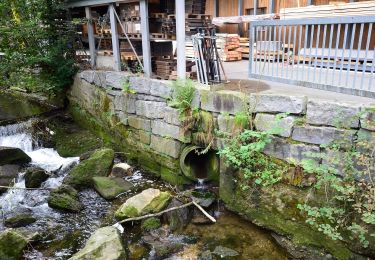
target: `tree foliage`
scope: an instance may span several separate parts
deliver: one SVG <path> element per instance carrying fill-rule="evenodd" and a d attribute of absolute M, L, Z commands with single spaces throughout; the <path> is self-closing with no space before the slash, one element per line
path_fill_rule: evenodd
<path fill-rule="evenodd" d="M 38 91 L 48 92 L 55 91 L 60 91 L 70 84 L 76 69 L 74 65 L 72 44 L 74 37 L 74 27 L 72 23 L 67 22 L 65 9 L 63 0 L 2 0 L 0 3 L 0 49 L 5 55 L 0 62 L 1 82 L 0 87 L 15 87 L 35 92 Z"/>

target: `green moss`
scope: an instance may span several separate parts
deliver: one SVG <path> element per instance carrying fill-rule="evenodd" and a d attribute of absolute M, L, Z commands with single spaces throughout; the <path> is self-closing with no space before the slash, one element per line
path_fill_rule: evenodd
<path fill-rule="evenodd" d="M 15 231 L 10 229 L 0 234 L 0 259 L 13 260 L 18 260 L 22 258 L 24 248 L 25 248 L 28 242 L 26 239 Z"/>
<path fill-rule="evenodd" d="M 35 222 L 37 220 L 30 214 L 21 214 L 8 218 L 7 218 L 4 223 L 5 223 L 5 226 L 10 227 L 17 227 L 26 226 L 30 224 Z"/>
<path fill-rule="evenodd" d="M 122 209 L 121 207 L 120 209 L 115 212 L 115 215 L 116 219 L 121 220 L 126 218 L 139 216 L 139 213 L 137 209 L 133 206 L 128 206 Z M 121 209 L 121 212 L 120 210 Z"/>
<path fill-rule="evenodd" d="M 95 151 L 89 158 L 83 161 L 72 169 L 68 176 L 63 182 L 74 187 L 78 189 L 82 189 L 86 187 L 91 187 L 93 183 L 92 178 L 95 176 L 107 176 L 110 172 L 113 163 L 114 157 L 114 151 L 111 149 L 101 149 Z"/>
<path fill-rule="evenodd" d="M 130 183 L 120 178 L 98 177 L 93 177 L 94 187 L 97 192 L 104 198 L 110 200 L 116 198 L 116 196 L 129 190 L 134 186 Z"/>
<path fill-rule="evenodd" d="M 164 167 L 162 166 L 160 171 L 161 177 L 161 179 L 173 185 L 178 185 L 178 186 L 191 183 L 191 181 L 184 176 L 180 174 L 179 173 L 178 171 L 169 169 L 170 168 Z"/>
<path fill-rule="evenodd" d="M 51 190 L 50 196 L 48 199 L 48 205 L 52 208 L 70 212 L 79 212 L 83 208 L 82 204 L 78 201 L 78 192 L 72 187 L 63 184 L 58 188 L 52 191 Z"/>
<path fill-rule="evenodd" d="M 297 204 L 303 202 L 309 195 L 309 189 L 301 189 L 283 184 L 278 184 L 272 187 L 264 188 L 256 190 L 242 190 L 240 186 L 243 181 L 239 178 L 233 175 L 231 180 L 228 175 L 224 180 L 225 175 L 223 173 L 221 183 L 224 187 L 220 187 L 220 196 L 226 204 L 229 209 L 239 213 L 257 225 L 273 230 L 290 238 L 297 245 L 317 248 L 328 250 L 332 255 L 338 259 L 349 259 L 353 253 L 341 242 L 331 240 L 323 234 L 310 228 L 304 221 L 297 208 Z M 236 179 L 237 184 L 234 184 L 233 179 Z"/>
<path fill-rule="evenodd" d="M 142 222 L 141 227 L 142 230 L 149 231 L 157 229 L 162 226 L 159 218 L 151 217 L 153 218 L 149 218 Z"/>
<path fill-rule="evenodd" d="M 161 211 L 163 208 L 167 206 L 167 204 L 171 198 L 171 194 L 169 192 L 165 191 L 166 192 L 161 192 L 159 196 L 156 197 L 144 208 L 143 213 L 152 213 Z"/>

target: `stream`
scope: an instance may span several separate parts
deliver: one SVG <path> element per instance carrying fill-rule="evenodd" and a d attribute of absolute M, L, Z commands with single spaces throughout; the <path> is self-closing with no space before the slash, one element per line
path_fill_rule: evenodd
<path fill-rule="evenodd" d="M 94 189 L 87 189 L 79 192 L 79 199 L 85 208 L 80 213 L 66 213 L 53 209 L 48 206 L 47 200 L 51 189 L 59 187 L 67 174 L 80 161 L 80 157 L 61 157 L 53 147 L 46 148 L 41 140 L 35 135 L 33 129 L 39 118 L 35 118 L 25 121 L 0 127 L 0 146 L 16 147 L 22 149 L 32 160 L 30 164 L 20 170 L 14 184 L 14 188 L 0 195 L 0 215 L 2 219 L 24 212 L 30 212 L 38 221 L 24 227 L 17 228 L 18 232 L 33 238 L 24 254 L 24 259 L 67 259 L 82 248 L 89 237 L 98 228 L 115 224 L 114 211 L 129 198 L 150 187 L 173 192 L 172 187 L 140 169 L 135 168 L 133 175 L 123 178 L 134 184 L 135 188 L 112 201 L 104 200 Z M 218 219 L 216 224 L 201 223 L 191 223 L 185 228 L 172 233 L 162 219 L 162 226 L 157 232 L 157 236 L 163 236 L 162 243 L 169 246 L 169 252 L 160 258 L 153 245 L 146 244 L 148 234 L 141 230 L 139 223 L 131 223 L 123 225 L 125 232 L 121 235 L 128 252 L 128 259 L 275 259 L 288 259 L 287 253 L 279 246 L 275 242 L 269 232 L 265 231 L 236 215 L 225 210 L 224 206 L 218 200 L 213 203 L 211 212 Z M 46 190 L 28 190 L 15 188 L 25 188 L 25 172 L 28 167 L 39 167 L 53 174 L 40 186 Z M 209 253 L 223 248 L 233 250 L 238 255 L 225 257 Z M 216 193 L 217 189 L 202 182 L 195 184 L 198 192 L 211 189 Z M 0 233 L 8 228 L 0 220 Z M 123 162 L 123 158 L 117 157 L 115 163 Z M 50 129 L 44 129 L 51 135 L 56 134 Z M 76 125 L 71 126 L 77 130 Z"/>

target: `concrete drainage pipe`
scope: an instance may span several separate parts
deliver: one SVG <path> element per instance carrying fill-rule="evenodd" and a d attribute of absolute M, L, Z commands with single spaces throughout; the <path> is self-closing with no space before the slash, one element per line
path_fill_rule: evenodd
<path fill-rule="evenodd" d="M 180 158 L 180 166 L 183 173 L 186 177 L 196 182 L 199 179 L 204 179 L 217 182 L 219 181 L 219 157 L 216 151 L 210 150 L 204 154 L 198 154 L 206 149 L 198 146 L 187 146 L 182 152 Z"/>

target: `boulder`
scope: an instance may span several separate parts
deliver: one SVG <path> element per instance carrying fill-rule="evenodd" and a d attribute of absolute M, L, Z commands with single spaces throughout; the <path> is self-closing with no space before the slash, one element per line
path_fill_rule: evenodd
<path fill-rule="evenodd" d="M 166 206 L 171 196 L 169 192 L 163 192 L 157 189 L 150 188 L 145 190 L 138 194 L 130 198 L 123 204 L 120 207 L 115 213 L 116 218 L 120 220 L 125 219 L 130 217 L 134 217 L 151 213 L 159 212 L 161 210 Z"/>
<path fill-rule="evenodd" d="M 104 149 L 96 150 L 90 157 L 74 167 L 67 177 L 64 181 L 65 184 L 71 185 L 77 189 L 82 189 L 88 187 L 92 187 L 93 182 L 92 178 L 96 176 L 103 176 L 105 177 L 109 175 L 113 162 L 114 156 L 114 152 L 112 149 L 108 149 Z"/>
<path fill-rule="evenodd" d="M 22 213 L 24 214 L 19 214 L 5 219 L 4 223 L 6 227 L 10 227 L 14 228 L 19 227 L 23 227 L 33 223 L 36 221 L 36 218 L 31 215 L 33 214 Z"/>
<path fill-rule="evenodd" d="M 114 165 L 111 172 L 111 176 L 116 177 L 122 177 L 131 176 L 133 172 L 133 169 L 129 164 L 125 163 L 119 163 Z"/>
<path fill-rule="evenodd" d="M 17 148 L 0 146 L 0 166 L 8 164 L 12 164 L 21 165 L 31 162 L 31 158 L 24 152 L 21 149 Z"/>
<path fill-rule="evenodd" d="M 84 248 L 70 258 L 70 260 L 86 260 L 90 259 L 101 260 L 121 260 L 126 259 L 126 253 L 122 243 L 121 237 L 116 228 L 114 227 L 104 227 L 95 231 L 91 236 L 87 242 Z"/>
<path fill-rule="evenodd" d="M 31 168 L 26 171 L 25 178 L 25 186 L 28 188 L 39 188 L 43 182 L 47 180 L 48 179 L 50 175 L 44 170 L 40 168 Z"/>
<path fill-rule="evenodd" d="M 120 194 L 125 192 L 133 188 L 133 184 L 121 178 L 101 177 L 93 177 L 94 187 L 95 190 L 104 198 L 109 200 L 114 199 Z"/>
<path fill-rule="evenodd" d="M 172 211 L 164 214 L 165 219 L 168 224 L 169 222 L 169 228 L 173 231 L 180 230 L 187 226 L 191 219 L 191 215 L 188 208 L 187 207 Z M 176 207 L 183 205 L 183 203 L 178 200 L 174 198 L 173 198 L 167 208 L 171 208 Z"/>
<path fill-rule="evenodd" d="M 53 208 L 69 212 L 79 212 L 83 207 L 81 203 L 79 202 L 78 197 L 78 193 L 73 187 L 66 185 L 63 184 L 58 188 L 52 191 L 51 191 L 50 195 L 48 199 L 48 205 L 52 208 Z"/>
<path fill-rule="evenodd" d="M 20 166 L 16 165 L 4 165 L 0 166 L 0 186 L 4 186 L 9 187 L 7 186 L 12 186 L 13 180 L 17 178 L 20 168 Z M 0 194 L 6 191 L 8 189 L 2 188 L 0 188 Z"/>
<path fill-rule="evenodd" d="M 27 239 L 15 231 L 11 229 L 8 229 L 0 234 L 0 259 L 13 260 L 17 260 L 22 259 L 23 253 L 23 251 L 27 245 L 28 242 Z"/>

